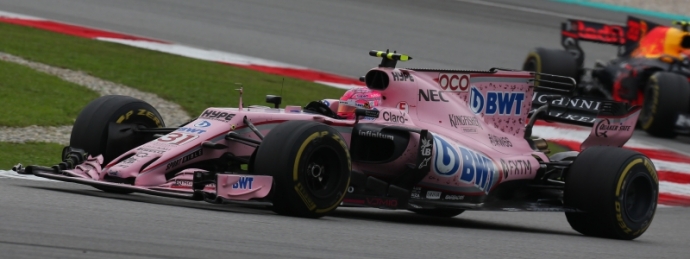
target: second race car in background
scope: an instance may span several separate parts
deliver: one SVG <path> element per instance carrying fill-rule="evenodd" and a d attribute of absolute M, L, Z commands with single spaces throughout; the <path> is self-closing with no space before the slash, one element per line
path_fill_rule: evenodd
<path fill-rule="evenodd" d="M 690 134 L 690 82 L 690 34 L 688 30 L 688 22 L 674 22 L 678 27 L 665 26 L 634 17 L 628 17 L 626 25 L 605 24 L 580 20 L 569 20 L 561 24 L 561 43 L 564 49 L 555 49 L 537 48 L 529 53 L 523 65 L 524 70 L 534 71 L 571 77 L 577 80 L 577 94 L 581 96 L 596 97 L 606 100 L 621 101 L 643 106 L 638 125 L 652 136 L 672 138 L 679 134 Z M 598 60 L 592 68 L 583 68 L 585 54 L 579 44 L 580 41 L 592 42 L 618 46 L 617 58 L 604 62 Z M 579 116 L 572 116 L 573 112 L 598 110 L 601 103 L 575 98 L 554 100 L 555 104 L 571 109 L 569 120 L 590 121 L 594 119 L 583 114 Z M 535 101 L 544 103 L 546 92 L 535 93 Z"/>

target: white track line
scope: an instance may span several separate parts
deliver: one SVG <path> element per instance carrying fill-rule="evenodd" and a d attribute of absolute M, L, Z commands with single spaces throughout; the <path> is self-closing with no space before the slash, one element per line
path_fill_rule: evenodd
<path fill-rule="evenodd" d="M 243 55 L 215 50 L 207 50 L 183 45 L 136 40 L 131 40 L 108 38 L 95 38 L 98 40 L 109 42 L 117 43 L 134 47 L 152 50 L 197 59 L 216 62 L 221 62 L 242 65 L 257 65 L 275 67 L 286 68 L 307 69 L 307 68 L 295 65 Z"/>
<path fill-rule="evenodd" d="M 671 194 L 687 196 L 690 197 L 690 185 L 686 184 L 681 184 L 669 182 L 661 181 L 659 183 L 659 191 L 662 193 L 667 193 Z"/>
<path fill-rule="evenodd" d="M 669 171 L 677 173 L 688 174 L 690 174 L 690 163 L 683 163 L 666 161 L 658 159 L 651 159 L 654 164 L 656 169 L 660 171 Z"/>
<path fill-rule="evenodd" d="M 0 170 L 0 178 L 22 179 L 26 180 L 41 181 L 48 181 L 57 182 L 55 181 L 50 179 L 39 177 L 32 175 L 27 175 L 19 174 L 13 171 L 9 170 L 10 171 L 4 170 Z"/>
<path fill-rule="evenodd" d="M 0 9 L 0 17 L 12 18 L 19 19 L 29 20 L 42 21 L 46 21 L 46 19 L 41 18 L 32 16 L 14 13 L 2 11 Z"/>
<path fill-rule="evenodd" d="M 361 85 L 347 84 L 335 83 L 317 80 L 315 80 L 314 83 L 322 84 L 325 85 L 337 88 L 344 89 L 351 89 L 351 88 L 360 86 Z"/>
<path fill-rule="evenodd" d="M 579 130 L 575 129 L 568 129 L 560 128 L 552 126 L 534 126 L 533 131 L 533 135 L 547 140 L 560 139 L 581 142 L 585 140 L 590 134 L 590 130 L 588 129 Z M 682 154 L 686 154 L 684 152 L 673 150 L 669 148 L 647 142 L 634 139 L 630 139 L 625 145 L 625 147 L 638 148 L 648 149 L 669 150 Z"/>

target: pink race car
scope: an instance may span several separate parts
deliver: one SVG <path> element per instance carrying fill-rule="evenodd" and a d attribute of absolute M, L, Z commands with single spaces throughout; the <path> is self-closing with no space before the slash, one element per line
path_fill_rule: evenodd
<path fill-rule="evenodd" d="M 357 206 L 409 210 L 423 215 L 454 217 L 465 210 L 542 211 L 564 211 L 571 226 L 584 235 L 631 240 L 641 235 L 650 225 L 656 210 L 659 179 L 652 162 L 640 153 L 620 148 L 631 137 L 640 109 L 611 101 L 601 103 L 595 121 L 570 118 L 568 105 L 554 105 L 567 99 L 576 85 L 547 80 L 553 75 L 493 68 L 487 71 L 475 71 L 396 68 L 397 62 L 412 59 L 399 53 L 371 51 L 370 55 L 383 58 L 380 64 L 361 78 L 368 88 L 382 93 L 383 104 L 374 109 L 356 108 L 354 120 L 337 117 L 338 100 L 314 101 L 303 107 L 291 105 L 279 110 L 281 97 L 270 95 L 265 99 L 275 107 L 257 106 L 243 107 L 241 93 L 239 108 L 208 108 L 197 118 L 177 128 L 166 128 L 156 109 L 143 101 L 124 96 L 104 96 L 93 101 L 84 108 L 75 122 L 69 146 L 63 150 L 63 162 L 53 167 L 29 166 L 16 171 L 46 178 L 89 185 L 107 192 L 126 193 L 136 192 L 216 203 L 230 202 L 268 204 L 279 214 L 319 218 L 341 206 Z M 550 155 L 546 140 L 531 136 L 532 127 L 538 118 L 593 126 L 589 138 L 582 143 L 583 152 L 569 151 Z M 559 94 L 539 96 L 549 100 L 532 100 L 535 89 Z M 550 87 L 538 85 L 547 81 Z"/>

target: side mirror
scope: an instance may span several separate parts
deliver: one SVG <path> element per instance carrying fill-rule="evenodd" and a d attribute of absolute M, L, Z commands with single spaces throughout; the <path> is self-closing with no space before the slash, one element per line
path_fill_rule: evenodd
<path fill-rule="evenodd" d="M 360 115 L 361 116 L 374 118 L 378 118 L 380 112 L 377 110 L 360 108 L 356 108 L 355 111 L 355 123 L 358 123 Z"/>
<path fill-rule="evenodd" d="M 282 101 L 282 97 L 281 96 L 273 95 L 266 95 L 266 102 L 269 103 L 274 104 L 274 108 L 278 109 Z"/>

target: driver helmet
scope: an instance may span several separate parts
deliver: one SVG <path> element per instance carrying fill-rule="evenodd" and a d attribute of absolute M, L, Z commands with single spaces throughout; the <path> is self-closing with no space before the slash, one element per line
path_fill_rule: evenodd
<path fill-rule="evenodd" d="M 374 109 L 376 107 L 382 105 L 382 96 L 380 92 L 372 90 L 366 87 L 357 87 L 347 90 L 339 100 L 339 104 L 338 108 L 337 115 L 346 119 L 354 119 L 355 115 L 354 113 L 356 108 Z"/>

